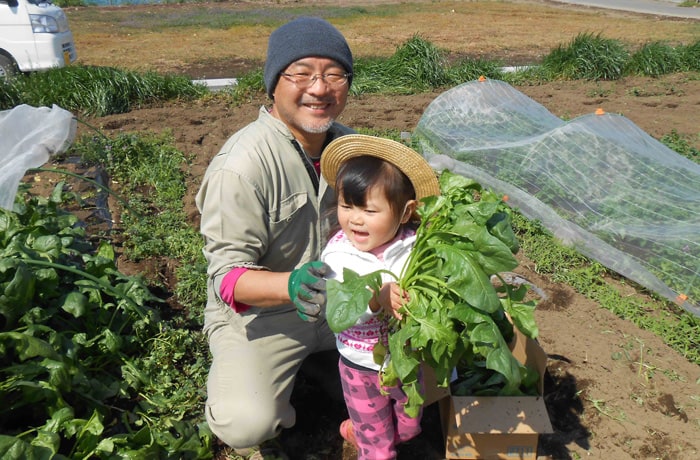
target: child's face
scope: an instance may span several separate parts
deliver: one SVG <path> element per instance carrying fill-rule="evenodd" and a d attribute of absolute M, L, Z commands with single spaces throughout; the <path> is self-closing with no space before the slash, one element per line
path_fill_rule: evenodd
<path fill-rule="evenodd" d="M 409 202 L 402 213 L 398 214 L 393 211 L 381 187 L 373 187 L 367 190 L 366 207 L 360 207 L 347 204 L 339 196 L 337 210 L 337 215 L 340 226 L 351 242 L 359 251 L 368 252 L 392 240 L 395 236 L 401 224 L 406 223 L 410 217 L 415 207 L 413 201 Z"/>

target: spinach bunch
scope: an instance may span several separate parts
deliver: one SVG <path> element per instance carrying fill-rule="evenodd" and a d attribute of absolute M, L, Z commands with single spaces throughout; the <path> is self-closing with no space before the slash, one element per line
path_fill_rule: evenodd
<path fill-rule="evenodd" d="M 379 376 L 383 385 L 391 385 L 401 381 L 408 398 L 405 409 L 409 415 L 416 416 L 424 400 L 419 381 L 420 364 L 424 362 L 435 370 L 438 384 L 447 387 L 456 369 L 458 375 L 473 375 L 476 370 L 487 369 L 498 375 L 490 380 L 498 384 L 482 391 L 489 394 L 508 395 L 532 394 L 536 392 L 537 372 L 522 365 L 512 355 L 509 344 L 513 336 L 513 323 L 528 337 L 536 337 L 538 332 L 534 317 L 534 302 L 524 302 L 527 286 L 511 286 L 498 273 L 513 270 L 518 264 L 515 255 L 520 248 L 511 224 L 511 211 L 502 198 L 472 180 L 445 170 L 440 176 L 441 195 L 425 198 L 418 210 L 421 220 L 414 247 L 399 276 L 385 270 L 380 270 L 361 276 L 349 269 L 344 269 L 344 282 L 329 279 L 327 317 L 331 330 L 339 332 L 353 325 L 365 310 L 373 292 L 381 287 L 381 273 L 390 273 L 408 294 L 409 300 L 401 310 L 402 320 L 390 319 L 388 342 L 391 359 L 384 361 L 385 346 L 375 346 L 375 362 L 385 363 Z M 492 277 L 501 281 L 492 284 Z"/>

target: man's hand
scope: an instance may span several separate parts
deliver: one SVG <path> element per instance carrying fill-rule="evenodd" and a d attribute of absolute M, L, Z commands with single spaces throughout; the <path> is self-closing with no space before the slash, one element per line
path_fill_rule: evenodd
<path fill-rule="evenodd" d="M 297 308 L 298 315 L 305 321 L 317 321 L 322 309 L 326 303 L 326 281 L 324 277 L 333 271 L 328 265 L 321 261 L 312 261 L 291 272 L 288 283 L 288 291 L 290 298 Z"/>

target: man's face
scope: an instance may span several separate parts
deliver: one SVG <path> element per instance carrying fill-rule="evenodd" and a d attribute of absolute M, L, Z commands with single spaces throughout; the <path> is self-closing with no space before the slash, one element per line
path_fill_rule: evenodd
<path fill-rule="evenodd" d="M 294 62 L 282 72 L 293 77 L 280 76 L 273 94 L 274 100 L 272 111 L 272 115 L 284 121 L 295 136 L 302 138 L 311 134 L 325 133 L 343 110 L 346 104 L 349 90 L 349 83 L 333 84 L 320 78 L 320 74 L 345 74 L 346 70 L 334 60 L 326 58 L 314 57 L 307 57 Z M 310 86 L 303 88 L 292 80 L 294 75 L 313 76 L 319 77 Z"/>

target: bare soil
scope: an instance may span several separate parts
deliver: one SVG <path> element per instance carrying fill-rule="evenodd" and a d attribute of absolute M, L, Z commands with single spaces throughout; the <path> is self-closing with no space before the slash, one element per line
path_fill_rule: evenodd
<path fill-rule="evenodd" d="M 540 436 L 539 456 L 554 459 L 695 459 L 700 457 L 700 367 L 687 361 L 658 337 L 609 312 L 569 287 L 540 274 L 526 254 L 520 254 L 519 272 L 548 294 L 538 305 L 539 342 L 549 356 L 544 398 L 555 433 Z M 390 55 L 401 42 L 418 32 L 453 54 L 502 59 L 508 65 L 534 63 L 555 46 L 568 42 L 579 32 L 591 32 L 637 44 L 659 39 L 688 43 L 698 38 L 698 24 L 694 22 L 568 6 L 546 1 L 484 2 L 418 2 L 402 4 L 401 14 L 332 19 L 347 36 L 356 56 Z M 197 5 L 104 8 L 97 14 L 77 7 L 68 12 L 82 63 L 175 72 L 195 78 L 233 77 L 262 63 L 269 26 L 238 27 L 216 30 L 186 28 L 155 30 L 131 29 L 126 18 L 204 9 L 214 14 L 218 8 L 261 8 L 291 15 L 312 3 L 320 14 L 329 8 L 362 7 L 399 2 L 302 1 L 228 2 Z M 699 148 L 700 81 L 696 76 L 678 74 L 660 78 L 630 78 L 608 82 L 554 82 L 537 86 L 522 86 L 516 88 L 562 118 L 568 119 L 600 109 L 622 114 L 657 139 L 674 130 Z M 188 168 L 190 183 L 185 203 L 192 226 L 199 225 L 193 198 L 208 162 L 231 134 L 255 118 L 260 105 L 268 103 L 262 95 L 236 107 L 214 100 L 169 103 L 86 121 L 108 135 L 136 131 L 172 131 L 178 148 L 194 156 Z M 299 424 L 281 437 L 293 459 L 355 459 L 355 452 L 337 435 L 337 426 L 345 416 L 343 407 L 302 382 L 296 394 Z M 352 127 L 412 131 L 426 107 L 440 91 L 408 96 L 365 95 L 351 98 L 340 121 Z M 443 459 L 444 444 L 436 405 L 427 407 L 421 436 L 401 447 L 399 459 Z M 122 270 L 143 270 L 174 281 L 172 261 L 156 260 L 137 266 L 121 263 Z M 644 300 L 645 294 L 624 281 L 610 280 L 627 296 Z M 111 14 L 115 18 L 111 27 L 94 27 L 98 20 L 107 23 Z M 217 450 L 217 458 L 225 458 L 226 448 Z"/>

